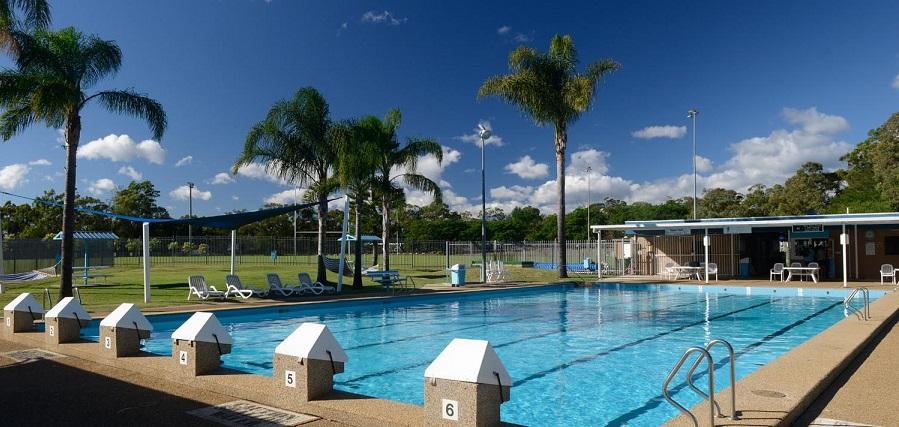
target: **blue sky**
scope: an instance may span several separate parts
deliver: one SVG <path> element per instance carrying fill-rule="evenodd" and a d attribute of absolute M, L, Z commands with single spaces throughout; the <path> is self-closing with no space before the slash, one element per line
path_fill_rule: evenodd
<path fill-rule="evenodd" d="M 132 2 L 85 0 L 53 2 L 54 27 L 72 26 L 118 42 L 124 52 L 124 65 L 117 77 L 100 83 L 96 89 L 133 87 L 161 100 L 169 116 L 169 128 L 161 142 L 148 141 L 151 132 L 140 122 L 90 107 L 83 115 L 82 152 L 78 170 L 80 191 L 107 200 L 113 187 L 127 185 L 133 175 L 153 180 L 162 193 L 161 203 L 177 216 L 187 212 L 178 187 L 190 180 L 198 184 L 194 211 L 204 216 L 236 208 L 255 209 L 267 200 L 287 201 L 294 192 L 252 167 L 233 177 L 215 176 L 228 171 L 250 126 L 262 118 L 271 104 L 303 86 L 315 86 L 327 97 L 335 120 L 367 114 L 382 115 L 393 106 L 403 111 L 403 136 L 433 137 L 446 147 L 444 165 L 424 159 L 421 171 L 442 183 L 448 204 L 460 210 L 479 205 L 479 147 L 467 138 L 480 121 L 488 121 L 503 144 L 487 144 L 488 203 L 506 209 L 527 203 L 551 211 L 555 200 L 552 129 L 536 127 L 513 107 L 498 100 L 475 100 L 476 90 L 487 76 L 505 72 L 508 52 L 521 43 L 545 50 L 553 33 L 572 34 L 583 62 L 611 56 L 624 66 L 600 87 L 596 105 L 570 129 L 568 187 L 569 209 L 584 203 L 587 196 L 585 167 L 589 165 L 593 201 L 605 197 L 652 201 L 691 194 L 690 130 L 685 111 L 698 107 L 700 185 L 743 189 L 750 184 L 780 182 L 806 160 L 820 161 L 830 168 L 840 167 L 838 158 L 898 108 L 899 99 L 899 28 L 895 24 L 899 2 L 591 2 L 559 4 L 527 4 L 520 2 L 349 2 L 265 0 L 211 0 Z M 0 189 L 34 197 L 47 188 L 61 189 L 64 154 L 57 130 L 38 126 L 0 145 Z M 427 203 L 422 194 L 408 193 L 410 202 Z"/>

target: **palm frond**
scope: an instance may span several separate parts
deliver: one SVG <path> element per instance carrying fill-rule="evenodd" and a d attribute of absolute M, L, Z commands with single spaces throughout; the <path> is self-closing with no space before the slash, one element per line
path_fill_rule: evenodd
<path fill-rule="evenodd" d="M 116 113 L 126 114 L 138 118 L 145 120 L 153 134 L 153 138 L 157 140 L 161 139 L 167 127 L 167 117 L 165 112 L 159 102 L 143 94 L 137 93 L 133 89 L 123 90 L 103 91 L 89 97 L 83 101 L 82 106 L 94 97 L 109 110 Z"/>
<path fill-rule="evenodd" d="M 6 9 L 12 9 L 8 6 L 14 5 L 23 12 L 24 18 L 24 23 L 29 27 L 33 29 L 42 29 L 49 26 L 51 18 L 51 14 L 49 1 L 45 0 L 5 0 L 0 3 L 5 3 Z"/>
<path fill-rule="evenodd" d="M 25 130 L 35 122 L 35 117 L 29 105 L 24 105 L 17 108 L 7 108 L 0 117 L 0 136 L 4 141 L 8 141 L 9 139 Z"/>
<path fill-rule="evenodd" d="M 411 173 L 408 173 L 403 175 L 404 180 L 406 184 L 415 189 L 429 193 L 434 197 L 434 200 L 442 203 L 442 191 L 438 184 L 429 178 L 423 175 Z"/>
<path fill-rule="evenodd" d="M 87 41 L 80 56 L 81 61 L 80 68 L 82 87 L 87 88 L 92 86 L 98 81 L 105 77 L 116 73 L 120 68 L 122 61 L 122 52 L 116 43 L 112 41 L 103 40 L 95 36 L 90 36 Z"/>

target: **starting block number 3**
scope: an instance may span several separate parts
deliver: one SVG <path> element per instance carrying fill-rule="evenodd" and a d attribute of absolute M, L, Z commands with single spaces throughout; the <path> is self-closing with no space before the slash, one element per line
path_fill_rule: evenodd
<path fill-rule="evenodd" d="M 454 400 L 442 399 L 442 418 L 447 420 L 458 421 L 458 402 Z"/>
<path fill-rule="evenodd" d="M 287 387 L 296 388 L 296 372 L 294 371 L 289 370 L 285 370 L 285 386 Z"/>
<path fill-rule="evenodd" d="M 104 347 L 107 349 L 111 349 L 111 337 L 107 336 L 105 337 L 104 338 Z"/>
<path fill-rule="evenodd" d="M 188 356 L 187 351 L 179 351 L 179 363 L 182 365 L 187 365 L 188 363 Z"/>

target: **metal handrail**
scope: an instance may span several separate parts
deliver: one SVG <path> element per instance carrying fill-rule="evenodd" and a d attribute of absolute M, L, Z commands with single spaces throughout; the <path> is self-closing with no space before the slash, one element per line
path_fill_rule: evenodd
<path fill-rule="evenodd" d="M 731 413 L 730 418 L 733 420 L 739 420 L 739 415 L 736 406 L 736 392 L 735 369 L 735 353 L 732 346 L 728 341 L 721 339 L 713 339 L 705 346 L 705 350 L 710 353 L 712 348 L 716 345 L 723 345 L 728 351 L 730 370 L 731 394 Z M 701 363 L 701 359 L 697 359 L 687 373 L 687 383 L 690 388 L 705 399 L 710 397 L 693 384 L 693 376 L 694 372 Z M 721 410 L 720 406 L 716 400 L 711 398 L 719 417 L 726 417 Z M 710 389 L 709 394 L 714 396 L 714 389 Z"/>
<path fill-rule="evenodd" d="M 848 296 L 844 300 L 844 312 L 847 316 L 850 309 L 856 312 L 858 312 L 861 319 L 866 321 L 871 319 L 869 306 L 870 302 L 869 290 L 864 287 L 859 287 L 852 290 Z M 860 291 L 863 296 L 863 307 L 861 311 L 851 306 L 851 302 Z"/>
<path fill-rule="evenodd" d="M 709 367 L 709 389 L 714 391 L 714 363 L 708 351 L 701 347 L 694 346 L 687 349 L 664 381 L 662 387 L 662 393 L 666 401 L 677 408 L 681 412 L 689 417 L 692 421 L 694 426 L 699 427 L 698 421 L 694 415 L 686 408 L 671 398 L 668 390 L 668 386 L 690 355 L 694 353 L 700 353 L 699 360 L 705 359 L 708 363 Z M 710 425 L 714 427 L 715 413 L 714 401 L 710 394 L 707 398 L 709 400 L 710 412 Z"/>

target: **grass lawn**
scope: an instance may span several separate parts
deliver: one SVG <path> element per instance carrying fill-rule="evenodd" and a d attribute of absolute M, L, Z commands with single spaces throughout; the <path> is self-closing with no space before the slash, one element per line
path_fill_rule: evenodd
<path fill-rule="evenodd" d="M 105 284 L 83 288 L 81 294 L 85 307 L 91 312 L 107 312 L 124 302 L 134 303 L 142 307 L 166 307 L 198 303 L 195 297 L 187 301 L 187 276 L 195 274 L 205 275 L 208 283 L 224 290 L 224 276 L 230 272 L 227 264 L 183 263 L 154 265 L 151 272 L 152 290 L 152 301 L 148 304 L 143 304 L 143 272 L 139 266 L 117 267 L 95 271 L 110 275 Z M 285 283 L 296 283 L 296 273 L 305 271 L 315 278 L 315 264 L 238 264 L 237 273 L 245 285 L 264 287 L 266 273 L 278 273 Z M 57 298 L 59 277 L 38 281 L 4 285 L 4 293 L 0 295 L 0 306 L 4 305 L 23 292 L 31 292 L 38 301 L 42 301 L 43 290 L 48 287 L 55 302 Z M 523 269 L 518 267 L 507 267 L 510 281 L 532 283 L 548 283 L 556 281 L 554 270 Z M 418 287 L 429 284 L 448 282 L 443 269 L 414 269 L 400 268 L 401 274 L 412 276 Z M 380 285 L 363 277 L 365 287 L 361 290 L 351 289 L 352 278 L 344 278 L 344 294 L 374 293 L 381 290 Z M 472 283 L 478 279 L 479 269 L 472 269 L 467 272 L 467 281 Z M 328 280 L 336 284 L 337 274 L 328 271 Z M 80 282 L 76 276 L 76 285 Z M 578 275 L 572 275 L 575 280 Z"/>

